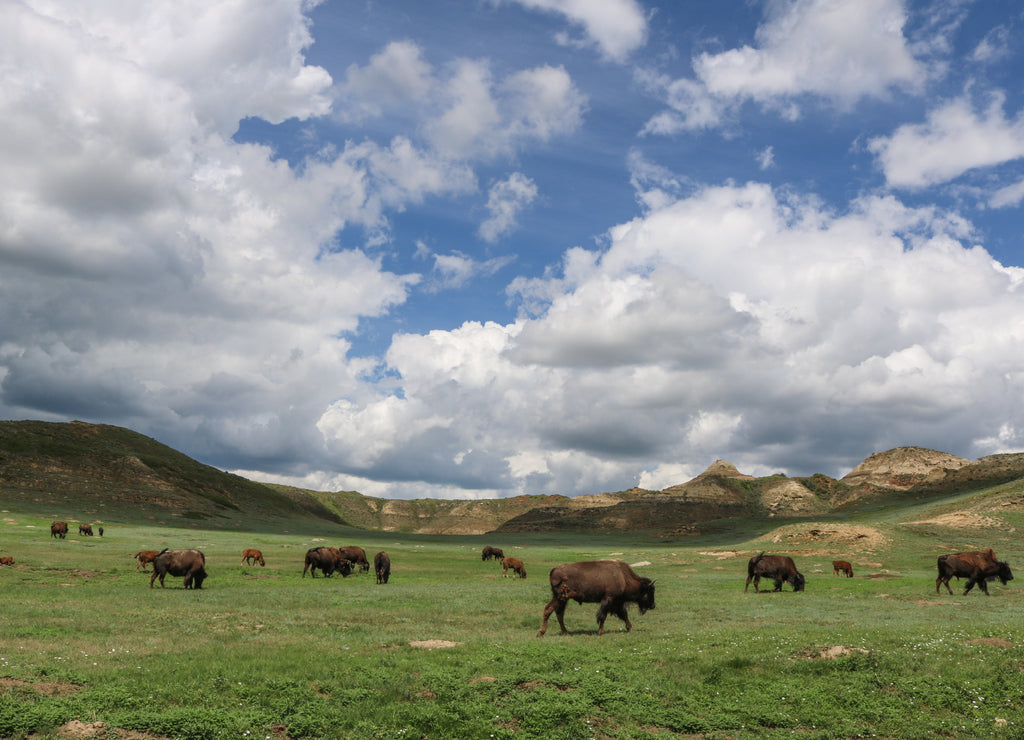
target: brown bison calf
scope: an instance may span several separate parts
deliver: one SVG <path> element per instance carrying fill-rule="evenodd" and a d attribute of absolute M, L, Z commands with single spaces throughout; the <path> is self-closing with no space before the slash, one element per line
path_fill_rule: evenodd
<path fill-rule="evenodd" d="M 851 563 L 847 561 L 838 560 L 832 562 L 834 572 L 834 576 L 839 575 L 842 573 L 847 577 L 853 578 L 853 571 Z"/>
<path fill-rule="evenodd" d="M 58 537 L 61 539 L 65 539 L 68 529 L 67 523 L 62 521 L 56 521 L 51 524 L 51 537 Z"/>
<path fill-rule="evenodd" d="M 159 553 L 159 551 L 153 550 L 141 551 L 132 556 L 138 561 L 136 567 L 137 573 L 141 567 L 142 572 L 148 572 L 145 566 L 149 563 L 152 563 L 155 558 Z"/>
<path fill-rule="evenodd" d="M 260 550 L 256 549 L 244 549 L 242 556 L 242 564 L 255 565 L 256 561 L 261 566 L 265 566 L 265 561 Z"/>
<path fill-rule="evenodd" d="M 527 577 L 524 563 L 519 559 L 511 557 L 504 557 L 501 562 L 503 570 L 503 577 L 507 577 L 509 569 L 513 571 L 513 577 L 516 575 L 524 579 Z"/>
<path fill-rule="evenodd" d="M 0 566 L 6 565 L 13 566 L 14 560 L 12 556 L 6 556 L 4 557 L 0 557 Z"/>
<path fill-rule="evenodd" d="M 488 545 L 483 548 L 482 553 L 482 560 L 485 561 L 492 559 L 500 561 L 504 558 L 503 552 L 500 548 L 496 548 Z"/>

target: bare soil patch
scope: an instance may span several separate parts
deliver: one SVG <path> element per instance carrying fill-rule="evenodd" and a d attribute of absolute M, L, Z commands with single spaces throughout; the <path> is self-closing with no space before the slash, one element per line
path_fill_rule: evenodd
<path fill-rule="evenodd" d="M 816 660 L 820 659 L 827 660 L 832 660 L 856 654 L 869 654 L 868 650 L 861 648 L 854 648 L 838 645 L 826 647 L 808 649 L 804 654 L 807 659 L 812 660 Z"/>
<path fill-rule="evenodd" d="M 14 678 L 0 677 L 0 690 L 5 690 L 13 688 L 26 688 L 48 696 L 66 696 L 75 693 L 81 689 L 79 685 L 67 682 L 32 682 Z"/>
<path fill-rule="evenodd" d="M 976 529 L 1001 527 L 1002 523 L 998 519 L 973 512 L 962 511 L 941 515 L 930 519 L 905 522 L 904 525 L 923 525 L 940 526 L 950 528 L 972 528 Z"/>
<path fill-rule="evenodd" d="M 436 639 L 431 640 L 415 641 L 409 642 L 409 645 L 413 647 L 422 648 L 430 650 L 437 649 L 452 648 L 462 644 L 462 643 Z"/>
<path fill-rule="evenodd" d="M 979 638 L 968 641 L 970 644 L 994 646 L 994 647 L 1007 648 L 1013 647 L 1013 643 L 1007 640 L 1000 638 Z"/>

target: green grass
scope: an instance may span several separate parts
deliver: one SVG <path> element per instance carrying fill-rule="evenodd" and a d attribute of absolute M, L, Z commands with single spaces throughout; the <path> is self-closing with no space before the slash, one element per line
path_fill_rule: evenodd
<path fill-rule="evenodd" d="M 1024 583 L 990 584 L 991 595 L 935 595 L 935 555 L 990 543 L 1001 558 L 1024 569 L 1024 548 L 1009 530 L 980 534 L 899 525 L 917 513 L 881 514 L 871 522 L 887 539 L 882 543 L 840 545 L 802 536 L 808 525 L 792 524 L 747 541 L 734 536 L 662 541 L 635 536 L 519 535 L 499 537 L 423 537 L 382 533 L 241 533 L 107 523 L 105 537 L 50 539 L 47 520 L 9 510 L 0 524 L 0 555 L 14 555 L 16 566 L 0 569 L 0 738 L 47 740 L 69 721 L 106 722 L 106 737 L 205 738 L 721 738 L 959 738 L 1024 736 Z M 547 570 L 564 561 L 609 557 L 652 563 L 637 569 L 657 580 L 657 608 L 641 617 L 632 609 L 633 633 L 610 616 L 605 636 L 596 636 L 595 605 L 568 605 L 569 637 L 559 636 L 556 622 L 544 638 L 535 637 L 548 596 Z M 304 551 L 318 544 L 360 544 L 370 555 L 386 549 L 394 564 L 391 584 L 379 587 L 371 574 L 332 579 L 301 577 Z M 198 547 L 206 553 L 209 577 L 202 591 L 184 591 L 180 579 L 168 578 L 166 590 L 149 589 L 149 576 L 135 572 L 134 552 L 165 547 Z M 808 580 L 805 593 L 743 593 L 746 559 L 761 549 L 791 553 Z M 499 565 L 479 560 L 483 544 L 497 545 L 526 562 L 528 579 L 501 579 Z M 240 566 L 241 551 L 248 546 L 263 549 L 267 568 Z M 830 561 L 840 556 L 853 562 L 857 578 L 833 578 Z M 409 643 L 441 639 L 458 645 L 430 650 Z M 822 650 L 839 646 L 849 649 L 836 659 L 821 659 Z"/>

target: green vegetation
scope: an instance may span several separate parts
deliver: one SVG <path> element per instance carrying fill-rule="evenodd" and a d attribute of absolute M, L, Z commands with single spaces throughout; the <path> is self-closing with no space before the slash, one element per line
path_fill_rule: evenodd
<path fill-rule="evenodd" d="M 992 597 L 935 595 L 935 555 L 992 545 L 1000 557 L 1024 571 L 1024 549 L 1012 528 L 1024 526 L 1021 507 L 1001 508 L 997 526 L 966 530 L 926 522 L 934 511 L 957 511 L 957 501 L 976 508 L 985 496 L 977 493 L 897 511 L 888 509 L 854 521 L 763 522 L 759 530 L 666 540 L 637 535 L 524 534 L 478 537 L 411 536 L 325 526 L 268 533 L 270 520 L 254 520 L 255 532 L 118 524 L 115 510 L 105 512 L 105 537 L 80 537 L 75 523 L 65 541 L 49 537 L 50 520 L 22 506 L 9 505 L 0 524 L 0 555 L 14 555 L 15 566 L 0 568 L 4 612 L 0 641 L 0 737 L 47 740 L 71 723 L 98 738 L 291 738 L 679 738 L 1020 737 L 1024 657 L 1024 587 L 991 583 Z M 570 604 L 565 617 L 572 636 L 535 636 L 548 595 L 547 570 L 560 562 L 606 557 L 649 563 L 636 569 L 658 580 L 657 608 L 641 617 L 632 609 L 633 633 L 610 616 L 605 637 L 596 637 L 595 606 Z M 385 549 L 393 561 L 392 583 L 379 587 L 371 574 L 329 579 L 301 577 L 304 550 L 319 544 L 360 544 L 370 556 Z M 197 547 L 206 552 L 209 576 L 203 591 L 184 591 L 180 579 L 168 578 L 166 590 L 149 590 L 149 577 L 135 571 L 134 552 L 165 547 Z M 761 550 L 791 553 L 807 579 L 806 593 L 743 593 L 746 559 Z M 493 544 L 526 561 L 528 579 L 501 579 L 499 565 L 479 560 L 483 544 Z M 833 578 L 830 560 L 841 557 L 854 563 L 855 579 Z M 262 549 L 267 568 L 239 565 L 245 547 Z M 999 501 L 1020 500 L 1021 482 L 987 493 Z"/>

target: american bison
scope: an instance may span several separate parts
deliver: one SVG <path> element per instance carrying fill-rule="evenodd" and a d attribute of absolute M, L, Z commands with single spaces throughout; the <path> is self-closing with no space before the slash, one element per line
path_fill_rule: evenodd
<path fill-rule="evenodd" d="M 7 556 L 3 557 L 0 557 L 0 567 L 5 565 L 9 566 L 13 566 L 14 560 L 12 556 Z"/>
<path fill-rule="evenodd" d="M 524 563 L 519 559 L 511 557 L 502 558 L 503 577 L 507 577 L 509 569 L 513 571 L 513 577 L 516 575 L 524 579 L 527 577 Z"/>
<path fill-rule="evenodd" d="M 104 529 L 102 525 L 101 525 L 99 526 L 98 527 L 98 534 L 101 538 L 102 537 L 104 533 Z"/>
<path fill-rule="evenodd" d="M 351 564 L 340 552 L 339 548 L 321 546 L 307 550 L 302 577 L 304 578 L 308 569 L 314 579 L 318 568 L 325 577 L 329 577 L 335 572 L 339 572 L 346 578 L 351 572 Z"/>
<path fill-rule="evenodd" d="M 386 552 L 382 551 L 376 554 L 374 560 L 374 566 L 377 580 L 377 584 L 387 584 L 390 576 L 390 572 L 391 564 L 389 556 Z"/>
<path fill-rule="evenodd" d="M 153 588 L 154 581 L 159 578 L 162 588 L 165 588 L 164 579 L 166 575 L 184 576 L 184 589 L 201 589 L 203 581 L 208 577 L 205 568 L 205 555 L 198 549 L 175 550 L 164 549 L 153 559 L 153 573 L 151 577 L 150 588 Z"/>
<path fill-rule="evenodd" d="M 93 536 L 93 532 L 92 528 L 90 524 L 80 524 L 78 529 L 80 535 Z"/>
<path fill-rule="evenodd" d="M 153 561 L 159 553 L 159 551 L 153 550 L 147 551 L 139 551 L 134 557 L 137 561 L 136 571 L 138 572 L 141 565 L 142 572 L 148 572 L 146 569 L 146 564 L 153 562 Z"/>
<path fill-rule="evenodd" d="M 614 560 L 572 562 L 551 569 L 549 576 L 552 598 L 545 607 L 538 637 L 545 634 L 549 617 L 552 613 L 556 614 L 563 636 L 568 634 L 564 624 L 564 613 L 569 600 L 574 600 L 578 603 L 600 603 L 597 613 L 598 635 L 603 635 L 606 616 L 612 613 L 625 623 L 627 632 L 633 629 L 626 610 L 629 602 L 637 603 L 641 615 L 655 608 L 655 582 L 649 578 L 638 576 L 628 564 Z"/>
<path fill-rule="evenodd" d="M 482 553 L 482 560 L 485 561 L 492 559 L 498 560 L 499 561 L 504 558 L 503 551 L 499 548 L 495 548 L 488 545 L 483 548 Z"/>
<path fill-rule="evenodd" d="M 359 572 L 367 572 L 370 566 L 363 548 L 356 546 L 346 546 L 337 548 L 340 552 L 343 558 L 349 561 L 352 565 L 353 571 L 358 567 Z"/>
<path fill-rule="evenodd" d="M 744 591 L 745 593 L 753 579 L 755 587 L 755 592 L 759 592 L 759 582 L 762 577 L 774 579 L 774 591 L 781 591 L 783 581 L 792 584 L 794 591 L 803 591 L 805 586 L 805 577 L 798 572 L 791 557 L 776 555 L 766 555 L 762 551 L 760 554 L 750 559 L 748 563 L 748 575 Z"/>
<path fill-rule="evenodd" d="M 241 564 L 255 565 L 258 562 L 260 566 L 265 566 L 265 561 L 260 550 L 256 549 L 244 549 L 243 551 Z"/>
<path fill-rule="evenodd" d="M 838 560 L 832 562 L 834 572 L 834 576 L 839 575 L 842 573 L 847 577 L 852 578 L 853 576 L 852 564 L 847 561 Z"/>
<path fill-rule="evenodd" d="M 997 560 L 992 549 L 984 551 L 966 552 L 940 556 L 937 561 L 938 575 L 936 582 L 936 594 L 940 593 L 940 586 L 944 584 L 948 592 L 953 594 L 948 581 L 953 577 L 967 577 L 965 596 L 976 583 L 984 593 L 988 596 L 987 581 L 998 578 L 1004 585 L 1013 578 L 1011 570 L 1006 562 Z"/>
<path fill-rule="evenodd" d="M 58 537 L 63 540 L 66 536 L 68 529 L 67 523 L 62 521 L 56 521 L 51 524 L 51 537 Z"/>

